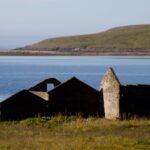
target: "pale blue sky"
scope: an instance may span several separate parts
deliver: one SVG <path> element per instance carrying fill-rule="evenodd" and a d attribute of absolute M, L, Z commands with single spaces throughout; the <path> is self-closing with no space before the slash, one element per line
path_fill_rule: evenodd
<path fill-rule="evenodd" d="M 134 24 L 150 24 L 150 0 L 0 0 L 0 49 L 5 48 L 12 48 L 25 45 L 31 43 L 50 37 L 54 37 L 70 35 L 83 34 L 93 33 L 102 31 L 112 27 L 119 26 Z"/>

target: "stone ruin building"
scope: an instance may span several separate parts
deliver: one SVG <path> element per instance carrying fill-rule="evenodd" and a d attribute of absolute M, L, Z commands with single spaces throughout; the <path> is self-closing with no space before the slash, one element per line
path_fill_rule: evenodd
<path fill-rule="evenodd" d="M 105 118 L 110 119 L 129 119 L 135 117 L 150 117 L 150 85 L 121 85 L 120 82 L 117 77 L 112 68 L 109 68 L 100 84 L 101 96 L 103 97 L 104 109 Z"/>
<path fill-rule="evenodd" d="M 118 119 L 129 119 L 135 117 L 150 117 L 150 85 L 122 85 L 116 75 L 112 68 L 109 68 L 105 75 L 100 83 L 100 90 L 97 90 L 86 84 L 75 77 L 73 77 L 66 81 L 62 83 L 54 78 L 49 78 L 26 90 L 23 90 L 13 95 L 0 103 L 0 120 L 18 120 L 30 117 L 47 116 L 52 116 L 60 114 L 65 115 L 81 115 L 85 117 L 92 116 L 97 116 L 115 120 Z M 53 85 L 53 88 L 49 90 L 48 87 L 49 83 Z"/>
<path fill-rule="evenodd" d="M 74 77 L 73 77 L 68 80 L 62 83 L 56 79 L 54 78 L 50 78 L 43 81 L 34 86 L 27 90 L 23 90 L 19 92 L 8 98 L 0 103 L 0 118 L 3 120 L 13 120 L 22 119 L 30 117 L 45 116 L 50 116 L 59 114 L 66 115 L 78 115 L 80 114 L 86 117 L 86 116 L 91 115 L 98 115 L 100 106 L 99 105 L 100 96 L 99 91 L 91 87 L 78 79 Z M 53 87 L 54 86 L 52 90 L 48 91 L 48 85 L 53 83 Z"/>

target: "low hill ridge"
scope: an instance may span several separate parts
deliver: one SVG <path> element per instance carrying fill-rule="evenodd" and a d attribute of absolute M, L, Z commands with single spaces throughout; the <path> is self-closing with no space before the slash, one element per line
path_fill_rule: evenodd
<path fill-rule="evenodd" d="M 24 49 L 37 50 L 62 50 L 62 51 L 66 49 L 75 49 L 77 50 L 81 48 L 82 49 L 86 49 L 90 48 L 95 49 L 150 49 L 150 24 L 146 24 L 148 25 L 135 25 L 118 27 L 110 29 L 104 32 L 93 34 L 86 35 L 72 36 L 56 38 L 47 39 L 35 44 L 29 45 L 23 48 Z"/>

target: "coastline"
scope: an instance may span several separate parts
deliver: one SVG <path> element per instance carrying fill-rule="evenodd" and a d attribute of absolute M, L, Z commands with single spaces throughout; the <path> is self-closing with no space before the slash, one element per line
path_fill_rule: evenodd
<path fill-rule="evenodd" d="M 121 50 L 123 51 L 119 50 L 110 50 L 90 51 L 62 51 L 44 50 L 45 51 L 37 50 L 0 50 L 0 56 L 150 56 L 150 50 Z"/>

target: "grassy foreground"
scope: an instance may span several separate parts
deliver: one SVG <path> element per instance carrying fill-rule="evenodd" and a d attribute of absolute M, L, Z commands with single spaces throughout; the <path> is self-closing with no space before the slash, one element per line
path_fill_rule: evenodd
<path fill-rule="evenodd" d="M 57 116 L 59 117 L 46 118 L 42 118 L 28 119 L 20 121 L 8 122 L 0 122 L 0 150 L 101 150 L 99 149 L 106 150 L 150 150 L 150 120 L 141 120 L 119 121 L 111 121 L 103 119 L 97 118 L 92 117 L 84 119 L 80 117 L 73 117 Z"/>

